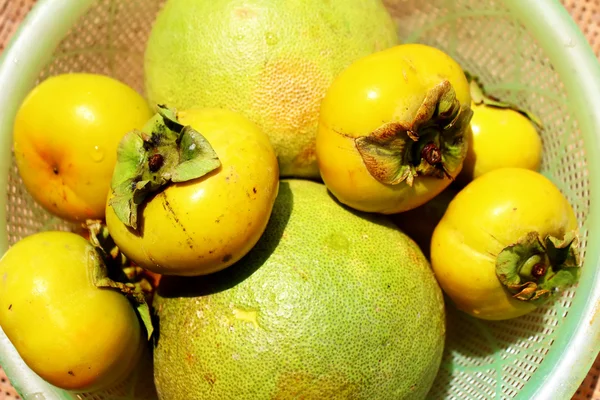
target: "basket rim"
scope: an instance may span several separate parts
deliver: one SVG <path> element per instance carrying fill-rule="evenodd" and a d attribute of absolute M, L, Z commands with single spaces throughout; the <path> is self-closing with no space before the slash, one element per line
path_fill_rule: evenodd
<path fill-rule="evenodd" d="M 571 398 L 591 367 L 600 349 L 600 318 L 595 318 L 600 310 L 600 247 L 591 245 L 600 239 L 600 213 L 595 200 L 600 198 L 600 160 L 587 156 L 590 186 L 590 208 L 588 216 L 588 246 L 579 285 L 565 321 L 558 328 L 555 341 L 534 374 L 517 395 L 517 399 Z M 600 113 L 596 113 L 587 105 L 600 103 L 600 64 L 586 38 L 559 0 L 550 0 L 543 2 L 515 0 L 503 0 L 506 5 L 542 48 L 564 84 L 569 100 L 569 107 L 581 130 L 587 154 L 600 153 Z M 95 0 L 39 0 L 20 25 L 0 58 L 0 87 L 4 88 L 0 101 L 0 149 L 11 148 L 12 126 L 18 106 L 35 83 L 41 69 L 51 57 L 54 50 L 73 24 L 85 13 Z M 18 354 L 0 327 L 0 361 L 10 379 L 15 378 L 16 388 L 24 398 L 35 393 L 45 392 L 61 399 L 73 399 L 64 392 L 45 382 L 28 368 Z M 0 157 L 0 221 L 6 221 L 7 179 L 11 161 L 9 157 Z M 8 248 L 6 224 L 0 224 L 0 255 Z M 27 381 L 28 388 L 19 383 Z"/>
<path fill-rule="evenodd" d="M 542 48 L 564 85 L 569 101 L 569 108 L 579 125 L 583 138 L 589 177 L 590 207 L 586 223 L 588 230 L 588 243 L 580 280 L 566 318 L 558 327 L 555 340 L 536 371 L 515 398 L 519 400 L 561 398 L 572 398 L 592 366 L 600 349 L 600 318 L 596 318 L 600 308 L 600 247 L 592 245 L 600 240 L 600 215 L 597 201 L 600 197 L 600 164 L 593 153 L 600 154 L 600 113 L 595 113 L 591 105 L 600 103 L 600 64 L 589 43 L 567 10 L 558 0 L 540 1 L 504 0 L 507 6 Z"/>
<path fill-rule="evenodd" d="M 3 90 L 0 100 L 0 136 L 0 154 L 7 154 L 12 145 L 12 128 L 17 110 L 29 91 L 35 84 L 41 69 L 51 58 L 53 52 L 70 28 L 89 8 L 95 0 L 39 0 L 25 17 L 0 57 L 0 86 Z M 7 376 L 21 397 L 25 399 L 37 399 L 40 395 L 59 400 L 73 400 L 74 396 L 46 382 L 29 368 L 21 358 L 15 348 L 0 327 L 0 362 Z M 6 221 L 6 210 L 9 168 L 11 164 L 11 157 L 0 157 L 0 221 Z M 8 247 L 8 237 L 6 223 L 0 223 L 0 254 L 4 254 Z"/>

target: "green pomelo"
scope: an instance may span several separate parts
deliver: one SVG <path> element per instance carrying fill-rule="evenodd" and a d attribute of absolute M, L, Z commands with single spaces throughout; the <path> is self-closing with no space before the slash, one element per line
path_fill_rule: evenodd
<path fill-rule="evenodd" d="M 324 185 L 307 180 L 283 180 L 270 222 L 262 238 L 251 252 L 239 262 L 221 272 L 197 278 L 163 277 L 155 301 L 158 317 L 158 337 L 154 355 L 156 386 L 162 400 L 215 399 L 301 399 L 308 400 L 341 399 L 422 399 L 429 390 L 440 365 L 445 336 L 445 313 L 442 293 L 424 256 L 415 243 L 382 217 L 350 211 L 331 198 Z"/>
<path fill-rule="evenodd" d="M 226 108 L 242 113 L 258 125 L 270 137 L 279 159 L 281 176 L 318 177 L 314 143 L 316 135 L 320 103 L 335 76 L 356 59 L 398 44 L 396 28 L 388 12 L 379 0 L 168 0 L 156 19 L 145 52 L 145 78 L 147 95 L 151 104 L 163 104 L 180 109 L 195 107 L 213 107 Z"/>

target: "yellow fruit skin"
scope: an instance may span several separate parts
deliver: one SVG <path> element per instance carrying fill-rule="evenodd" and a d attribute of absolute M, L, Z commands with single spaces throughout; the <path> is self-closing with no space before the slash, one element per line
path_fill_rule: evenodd
<path fill-rule="evenodd" d="M 100 289 L 94 285 L 88 272 L 88 251 L 95 251 L 89 242 L 75 233 L 61 232 L 43 232 L 24 238 L 8 250 L 0 261 L 0 325 L 27 365 L 49 383 L 66 390 L 91 391 L 116 384 L 132 371 L 144 350 L 145 343 L 137 316 L 127 298 L 116 290 Z"/>
<path fill-rule="evenodd" d="M 418 44 L 405 44 L 367 56 L 357 61 L 338 76 L 329 89 L 322 104 L 316 143 L 317 158 L 321 176 L 328 188 L 342 203 L 362 211 L 389 214 L 410 210 L 429 201 L 452 182 L 449 178 L 417 177 L 412 187 L 405 182 L 395 185 L 382 184 L 369 173 L 355 145 L 354 138 L 366 136 L 387 122 L 411 122 L 429 90 L 446 78 L 451 83 L 461 104 L 470 106 L 471 100 L 468 82 L 459 65 L 446 54 L 434 48 Z M 459 168 L 449 173 L 454 177 L 460 172 Z"/>
<path fill-rule="evenodd" d="M 552 182 L 537 172 L 518 168 L 502 168 L 490 172 L 476 179 L 464 188 L 451 202 L 444 216 L 434 231 L 431 242 L 431 262 L 438 281 L 444 291 L 462 311 L 482 319 L 498 320 L 518 317 L 534 310 L 535 306 L 529 303 L 513 299 L 508 291 L 502 286 L 495 273 L 496 256 L 507 246 L 515 243 L 528 232 L 536 231 L 543 237 L 550 235 L 561 238 L 567 231 L 577 229 L 576 217 L 571 206 Z"/>
<path fill-rule="evenodd" d="M 496 108 L 488 106 L 472 104 L 473 116 L 471 121 L 472 137 L 469 142 L 469 148 L 460 178 L 467 182 L 492 170 L 505 167 L 511 167 L 524 168 L 536 171 L 540 168 L 542 156 L 542 141 L 534 125 L 527 117 L 516 111 L 509 109 Z"/>
<path fill-rule="evenodd" d="M 281 176 L 318 178 L 315 150 L 315 143 L 320 103 L 328 87 L 337 74 L 358 58 L 398 44 L 396 26 L 380 0 L 294 0 L 290 1 L 272 0 L 168 0 L 156 19 L 145 52 L 144 69 L 147 93 L 151 104 L 164 104 L 181 110 L 196 107 L 224 107 L 241 113 L 255 123 L 269 136 L 278 157 Z"/>
<path fill-rule="evenodd" d="M 49 78 L 33 89 L 23 102 L 17 114 L 14 129 L 14 151 L 19 173 L 27 189 L 34 199 L 47 210 L 62 218 L 73 221 L 103 218 L 105 202 L 116 160 L 116 149 L 121 138 L 131 129 L 140 129 L 151 116 L 152 112 L 143 97 L 126 85 L 106 76 L 81 73 L 59 75 Z"/>
<path fill-rule="evenodd" d="M 190 125 L 207 139 L 217 154 L 222 164 L 220 168 L 199 179 L 180 184 L 171 184 L 144 203 L 140 210 L 142 218 L 139 234 L 126 227 L 116 216 L 112 208 L 107 203 L 106 220 L 109 230 L 119 248 L 138 265 L 160 274 L 187 275 L 203 275 L 223 269 L 239 260 L 253 247 L 266 227 L 278 190 L 279 175 L 276 156 L 267 136 L 255 125 L 240 114 L 220 109 L 193 109 L 177 113 L 179 120 L 183 125 Z"/>

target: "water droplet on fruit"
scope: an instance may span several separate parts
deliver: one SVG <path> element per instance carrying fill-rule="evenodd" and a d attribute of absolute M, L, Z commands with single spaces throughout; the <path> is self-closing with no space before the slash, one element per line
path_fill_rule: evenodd
<path fill-rule="evenodd" d="M 101 162 L 104 158 L 104 153 L 103 149 L 98 146 L 94 146 L 94 149 L 90 152 L 90 156 L 94 162 Z"/>
<path fill-rule="evenodd" d="M 273 46 L 277 44 L 279 40 L 277 36 L 274 34 L 270 32 L 266 33 L 266 42 L 269 46 Z"/>

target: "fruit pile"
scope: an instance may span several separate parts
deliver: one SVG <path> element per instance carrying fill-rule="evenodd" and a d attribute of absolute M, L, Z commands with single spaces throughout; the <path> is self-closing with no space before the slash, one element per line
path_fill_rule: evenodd
<path fill-rule="evenodd" d="M 81 227 L 72 231 L 46 231 L 28 236 L 11 247 L 0 260 L 0 325 L 28 366 L 49 383 L 74 393 L 107 390 L 127 378 L 149 352 L 153 360 L 153 378 L 159 399 L 417 399 L 426 397 L 439 370 L 445 341 L 447 306 L 488 321 L 520 317 L 551 301 L 580 277 L 578 224 L 571 205 L 554 184 L 539 172 L 543 150 L 538 130 L 543 122 L 530 112 L 489 95 L 479 81 L 442 50 L 423 44 L 402 44 L 391 18 L 379 0 L 299 1 L 167 0 L 153 26 L 144 57 L 145 96 L 111 77 L 90 73 L 53 75 L 35 87 L 21 105 L 14 123 L 14 154 L 22 182 L 36 202 L 52 214 Z"/>

